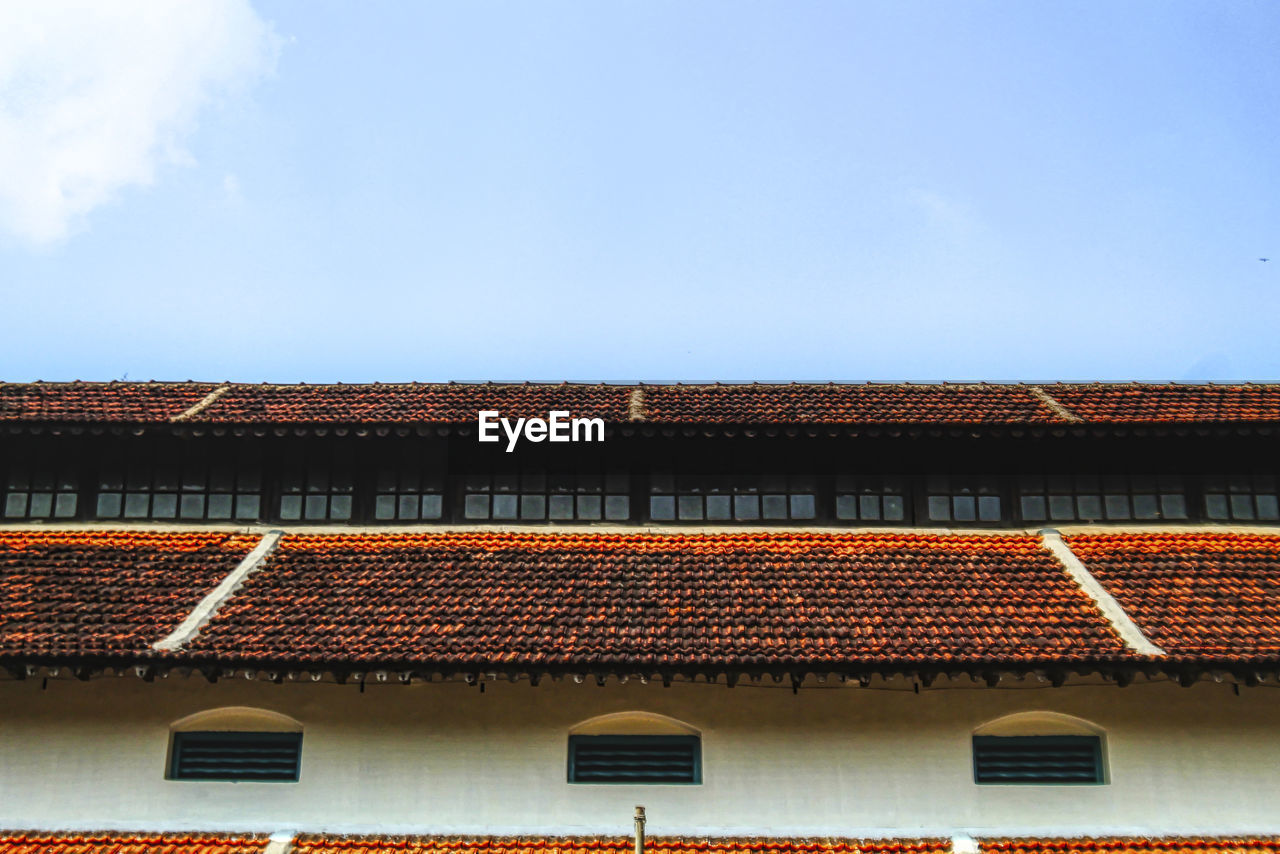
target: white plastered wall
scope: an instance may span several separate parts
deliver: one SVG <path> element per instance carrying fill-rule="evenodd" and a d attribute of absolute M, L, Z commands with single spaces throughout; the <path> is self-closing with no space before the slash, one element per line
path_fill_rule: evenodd
<path fill-rule="evenodd" d="M 50 829 L 191 829 L 411 833 L 627 833 L 634 804 L 648 807 L 650 834 L 837 835 L 1280 833 L 1280 690 L 1204 683 L 1186 689 L 1163 683 L 993 688 L 970 685 L 921 691 L 825 687 L 806 688 L 705 685 L 489 684 L 485 692 L 459 683 L 353 686 L 169 678 L 150 683 L 127 678 L 0 682 L 0 827 Z M 163 779 L 170 726 L 192 714 L 224 706 L 248 706 L 289 716 L 304 726 L 301 781 L 293 784 L 176 782 Z M 1045 710 L 1082 719 L 1104 730 L 1111 782 L 1104 786 L 976 786 L 971 779 L 970 735 L 1002 715 Z M 668 716 L 702 733 L 705 782 L 699 786 L 581 786 L 565 782 L 568 731 L 593 717 L 630 711 Z"/>

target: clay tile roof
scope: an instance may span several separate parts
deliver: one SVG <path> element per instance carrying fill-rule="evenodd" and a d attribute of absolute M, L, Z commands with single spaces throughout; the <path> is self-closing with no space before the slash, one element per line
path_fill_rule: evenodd
<path fill-rule="evenodd" d="M 634 848 L 630 837 L 525 836 L 517 837 L 448 836 L 342 836 L 313 834 L 299 836 L 293 841 L 295 854 L 529 854 L 629 854 Z M 0 854 L 257 854 L 267 846 L 266 838 L 207 834 L 44 833 L 0 833 Z M 1148 837 L 980 839 L 978 845 L 983 854 L 1277 854 L 1280 850 L 1280 837 Z M 706 838 L 648 837 L 645 849 L 656 854 L 945 854 L 951 850 L 950 838 L 915 839 L 783 838 Z"/>
<path fill-rule="evenodd" d="M 420 534 L 288 536 L 185 651 L 193 658 L 296 663 L 345 662 L 367 666 L 388 661 L 444 667 L 552 668 L 565 667 L 707 668 L 722 671 L 807 663 L 835 668 L 884 662 L 999 662 L 1116 660 L 1131 657 L 1094 606 L 1034 536 L 830 533 L 685 534 L 431 533 Z"/>
<path fill-rule="evenodd" d="M 788 670 L 861 673 L 884 668 L 978 671 L 1073 664 L 1141 666 L 1150 660 L 1131 652 L 1037 537 L 1018 534 L 803 532 L 652 533 L 453 531 L 404 534 L 290 534 L 182 651 L 151 651 L 259 541 L 258 536 L 195 532 L 0 530 L 0 660 L 66 663 L 106 659 L 159 666 L 198 665 L 365 669 L 379 667 L 447 672 L 742 673 Z M 1066 542 L 1145 633 L 1167 653 L 1159 665 L 1280 663 L 1280 536 L 1220 532 L 1069 535 Z"/>
<path fill-rule="evenodd" d="M 1280 421 L 1280 386 L 1266 385 L 1083 384 L 1079 385 L 1043 385 L 1043 390 L 1084 421 L 1090 423 L 1145 423 L 1168 422 L 1199 423 L 1272 422 Z"/>
<path fill-rule="evenodd" d="M 1127 837 L 1040 839 L 982 839 L 980 843 L 981 854 L 1277 854 L 1280 850 L 1280 837 Z"/>
<path fill-rule="evenodd" d="M 699 385 L 645 386 L 644 398 L 647 421 L 685 423 L 912 424 L 1038 424 L 1063 423 L 1028 387 L 1016 385 L 913 385 L 909 384 L 859 385 L 754 384 L 750 385 Z"/>
<path fill-rule="evenodd" d="M 483 854 L 630 854 L 634 850 L 631 838 L 567 837 L 358 837 L 301 836 L 295 842 L 295 854 L 336 854 L 341 851 L 353 854 Z M 817 854 L 944 854 L 950 850 L 949 839 L 883 839 L 867 840 L 845 839 L 727 838 L 673 838 L 651 837 L 646 840 L 646 851 L 656 854 Z"/>
<path fill-rule="evenodd" d="M 196 404 L 217 388 L 215 384 L 201 383 L 115 382 L 103 383 L 57 383 L 0 384 L 0 421 L 132 423 L 165 422 Z"/>
<path fill-rule="evenodd" d="M 1171 656 L 1209 660 L 1244 660 L 1280 658 L 1280 537 L 1225 533 L 1112 534 L 1066 537 L 1066 542 L 1150 639 Z"/>
<path fill-rule="evenodd" d="M 498 410 L 506 417 L 546 417 L 551 410 L 569 410 L 574 417 L 597 417 L 610 421 L 627 420 L 629 388 L 615 385 L 557 384 L 446 384 L 304 385 L 235 385 L 196 421 L 215 423 L 448 423 L 475 422 L 480 410 Z"/>
<path fill-rule="evenodd" d="M 68 833 L 0 833 L 0 854 L 259 854 L 267 844 L 267 839 L 254 837 L 193 834 L 125 834 L 114 832 Z"/>
<path fill-rule="evenodd" d="M 143 653 L 172 630 L 211 588 L 219 584 L 259 539 L 218 533 L 172 533 L 0 531 L 0 655 L 44 656 Z"/>
<path fill-rule="evenodd" d="M 449 383 L 298 385 L 179 383 L 0 383 L 0 422 L 37 423 L 63 422 L 161 424 L 178 419 L 195 425 L 472 424 L 481 410 L 496 410 L 508 417 L 545 417 L 552 409 L 606 421 L 680 425 L 990 425 L 1061 426 L 1075 424 L 1280 423 L 1280 385 L 1064 384 L 802 384 L 621 385 L 566 383 Z"/>

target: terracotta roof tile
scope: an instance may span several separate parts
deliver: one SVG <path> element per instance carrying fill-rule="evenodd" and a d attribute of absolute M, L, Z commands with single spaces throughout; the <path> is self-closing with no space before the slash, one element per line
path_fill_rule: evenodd
<path fill-rule="evenodd" d="M 443 532 L 424 534 L 287 536 L 261 569 L 226 603 L 186 652 L 196 658 L 373 664 L 387 661 L 440 666 L 580 666 L 744 668 L 806 663 L 836 666 L 882 662 L 1078 661 L 1129 657 L 1123 645 L 1087 598 L 1035 537 L 1014 535 L 830 534 L 773 532 L 742 534 L 588 534 Z"/>
<path fill-rule="evenodd" d="M 407 422 L 474 423 L 480 410 L 499 410 L 504 417 L 547 417 L 551 410 L 569 410 L 574 417 L 598 417 L 610 421 L 626 421 L 629 389 L 623 386 L 574 384 L 446 384 L 304 385 L 235 385 L 195 421 L 215 423 L 403 423 Z"/>
<path fill-rule="evenodd" d="M 1211 385 L 1103 384 L 1073 385 L 1059 384 L 1042 387 L 1057 401 L 1087 423 L 1132 423 L 1176 422 L 1193 423 L 1233 422 L 1280 422 L 1280 385 Z"/>
<path fill-rule="evenodd" d="M 984 854 L 1280 854 L 1280 837 L 1110 837 L 1106 838 L 1028 839 L 984 839 L 980 841 L 980 851 Z"/>
<path fill-rule="evenodd" d="M 115 382 L 103 383 L 58 383 L 0 384 L 0 421 L 65 422 L 166 422 L 184 412 L 218 387 L 214 384 L 202 383 Z"/>
<path fill-rule="evenodd" d="M 696 385 L 646 386 L 644 391 L 646 419 L 654 422 L 695 423 L 907 424 L 924 423 L 951 424 L 1038 424 L 1063 423 L 1055 414 L 1024 385 L 911 385 L 907 384 L 861 385 L 756 384 L 752 385 Z"/>
<path fill-rule="evenodd" d="M 0 531 L 0 655 L 42 656 L 141 653 L 174 628 L 212 587 L 234 568 L 259 539 L 218 533 L 178 533 Z"/>
<path fill-rule="evenodd" d="M 1227 660 L 1274 659 L 1280 655 L 1280 537 L 1223 533 L 1115 534 L 1066 537 L 1069 546 L 1151 640 L 1171 656 Z"/>
<path fill-rule="evenodd" d="M 367 836 L 301 835 L 293 841 L 296 854 L 561 854 L 629 854 L 634 849 L 630 837 L 593 837 Z M 98 832 L 92 833 L 0 833 L 0 854 L 256 854 L 266 848 L 266 838 L 209 834 L 176 834 Z M 982 854 L 1279 854 L 1280 838 L 1274 837 L 1079 837 L 1063 838 L 980 839 L 979 847 Z M 952 848 L 950 839 L 746 838 L 721 837 L 711 838 L 648 837 L 645 848 L 653 854 L 944 854 Z"/>
<path fill-rule="evenodd" d="M 1165 423 L 1251 423 L 1280 421 L 1280 385 L 1062 384 L 1035 386 L 1019 384 L 769 384 L 662 385 L 438 383 L 342 385 L 274 385 L 230 384 L 225 392 L 190 419 L 192 424 L 373 424 L 474 423 L 480 410 L 494 409 L 509 417 L 544 417 L 553 409 L 568 410 L 574 417 L 598 417 L 610 422 L 640 421 L 657 424 L 996 425 L 1066 425 L 1078 420 L 1094 424 Z M 0 422 L 166 423 L 223 386 L 206 383 L 76 383 L 0 384 Z"/>
<path fill-rule="evenodd" d="M 259 854 L 267 844 L 267 839 L 242 836 L 179 834 L 124 834 L 112 832 L 43 834 L 45 833 L 0 834 L 0 854 Z"/>
<path fill-rule="evenodd" d="M 352 854 L 401 854 L 632 854 L 633 840 L 626 838 L 576 837 L 359 837 L 304 836 L 296 840 L 294 851 L 298 854 L 336 854 L 343 851 Z M 838 839 L 736 838 L 695 839 L 651 837 L 646 840 L 646 851 L 657 854 L 944 854 L 950 850 L 950 841 L 939 839 L 878 839 L 872 840 Z"/>
<path fill-rule="evenodd" d="M 153 654 L 149 646 L 170 632 L 259 540 L 220 532 L 0 531 L 0 657 L 66 661 L 95 656 L 168 661 L 474 669 L 554 670 L 747 672 L 782 667 L 971 666 L 1144 660 L 1131 654 L 1037 537 L 1011 534 L 750 532 L 686 533 L 459 532 L 290 535 L 182 652 Z M 1280 661 L 1280 536 L 1221 533 L 1068 535 L 1070 547 L 1173 663 Z"/>

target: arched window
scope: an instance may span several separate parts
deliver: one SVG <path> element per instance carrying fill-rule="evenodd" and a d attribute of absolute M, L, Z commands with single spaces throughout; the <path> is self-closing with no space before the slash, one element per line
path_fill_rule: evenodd
<path fill-rule="evenodd" d="M 295 782 L 299 779 L 302 736 L 302 725 L 292 718 L 275 712 L 247 707 L 226 707 L 196 713 L 171 724 L 169 754 L 166 766 L 166 779 L 179 781 Z"/>
<path fill-rule="evenodd" d="M 1099 785 L 1107 782 L 1102 728 L 1082 719 L 1049 711 L 1036 711 L 1009 715 L 984 724 L 975 730 L 972 737 L 974 782 L 981 785 Z"/>
<path fill-rule="evenodd" d="M 625 712 L 592 718 L 572 728 L 569 735 L 568 758 L 568 782 L 580 784 L 630 784 L 643 785 L 666 784 L 701 784 L 702 776 L 700 733 L 691 726 L 668 716 L 642 712 Z"/>

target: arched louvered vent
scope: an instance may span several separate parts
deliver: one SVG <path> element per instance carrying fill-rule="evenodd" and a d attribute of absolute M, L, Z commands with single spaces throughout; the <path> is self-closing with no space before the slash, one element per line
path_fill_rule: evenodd
<path fill-rule="evenodd" d="M 1101 741 L 1098 736 L 1071 735 L 1067 736 L 973 736 L 974 779 L 977 784 L 1099 784 L 1104 782 Z"/>
<path fill-rule="evenodd" d="M 689 735 L 570 735 L 568 779 L 572 783 L 659 784 L 696 784 L 701 782 L 700 737 Z"/>
<path fill-rule="evenodd" d="M 186 731 L 173 733 L 168 779 L 190 781 L 293 782 L 299 780 L 302 733 L 297 732 Z"/>

